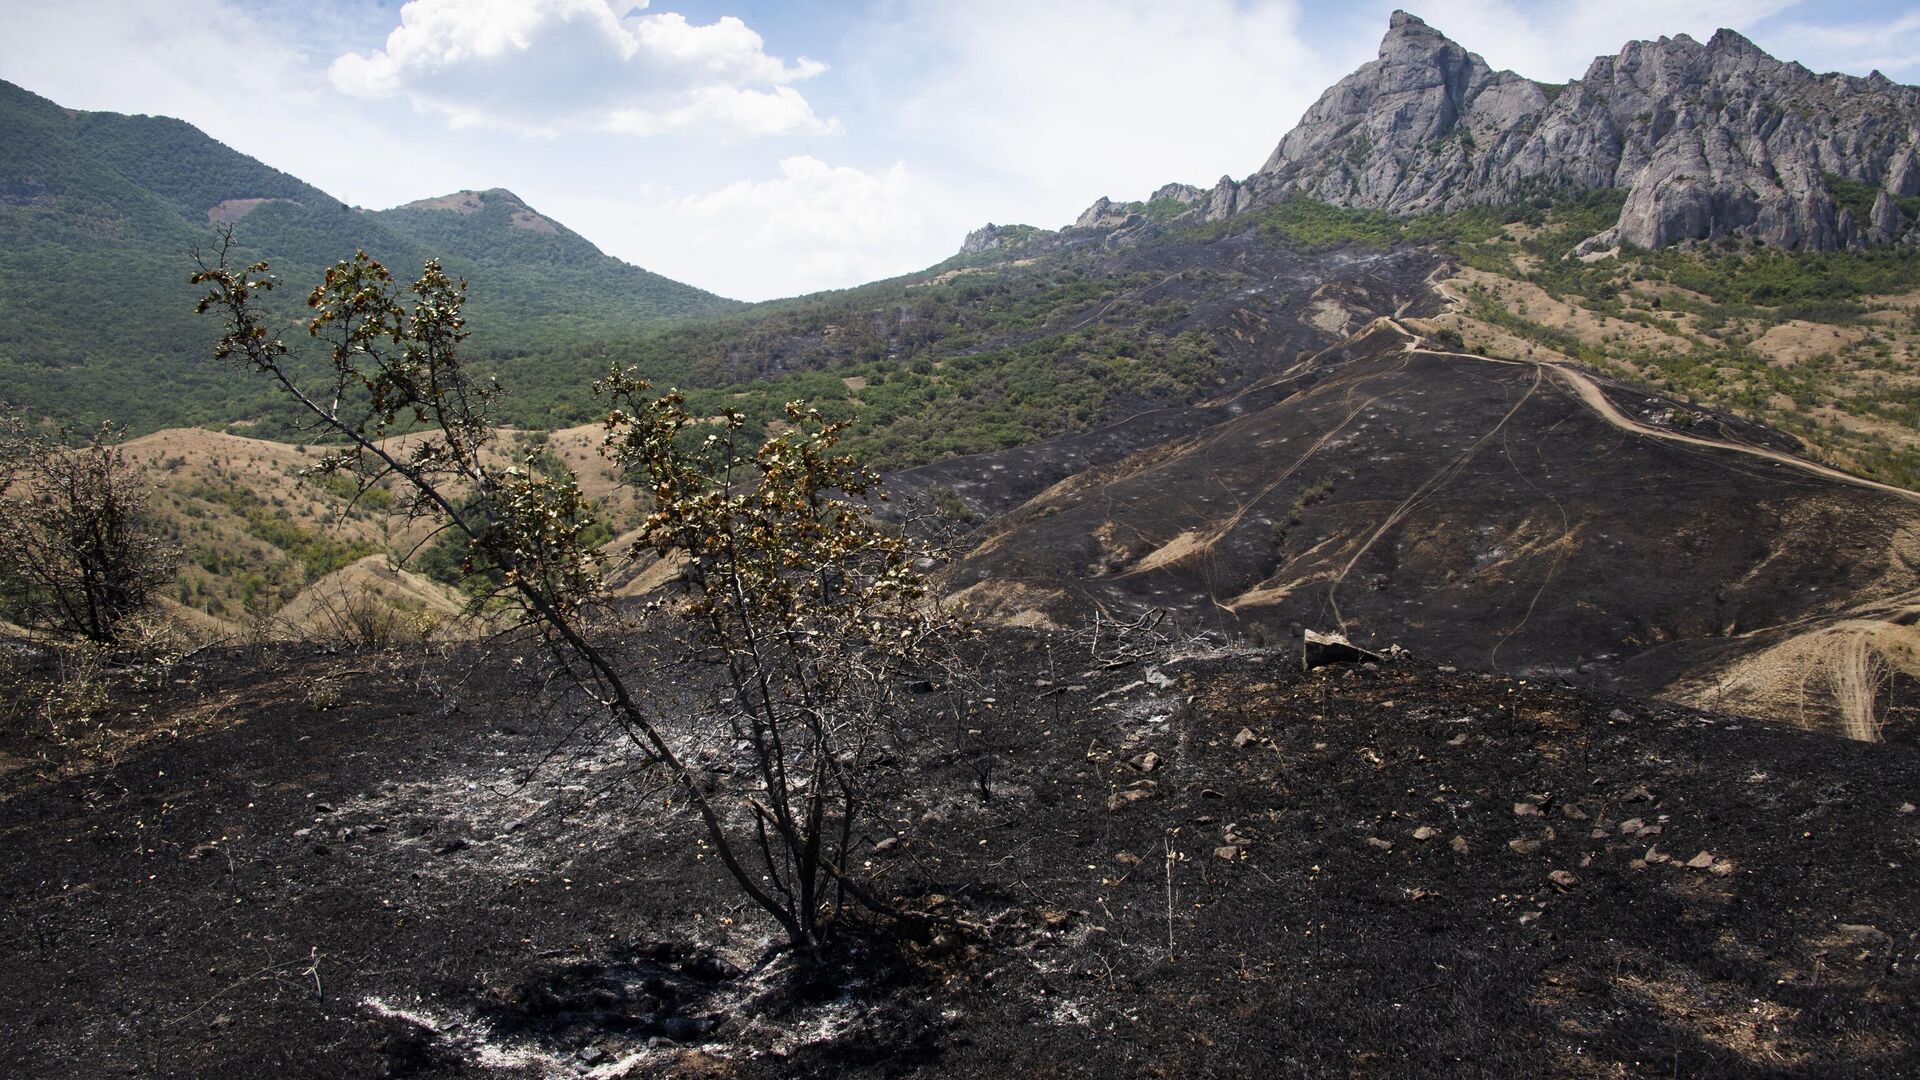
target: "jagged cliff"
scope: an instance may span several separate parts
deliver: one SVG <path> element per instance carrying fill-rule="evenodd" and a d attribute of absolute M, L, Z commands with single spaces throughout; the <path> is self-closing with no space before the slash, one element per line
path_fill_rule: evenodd
<path fill-rule="evenodd" d="M 1582 79 L 1563 85 L 1540 84 L 1511 72 L 1500 72 L 1416 17 L 1396 11 L 1377 57 L 1326 91 L 1258 171 L 1239 183 L 1225 177 L 1209 192 L 1175 184 L 1161 190 L 1212 221 L 1293 196 L 1410 215 L 1502 203 L 1552 190 L 1625 189 L 1629 194 L 1617 225 L 1590 241 L 1595 248 L 1625 242 L 1645 247 L 1732 235 L 1756 237 L 1786 248 L 1819 250 L 1920 238 L 1920 89 L 1896 84 L 1879 75 L 1816 74 L 1796 63 L 1778 61 L 1735 32 L 1723 29 L 1704 44 L 1684 35 L 1630 43 L 1617 55 L 1597 58 Z M 1113 224 L 1118 208 L 1102 200 L 1081 219 L 1081 226 Z"/>

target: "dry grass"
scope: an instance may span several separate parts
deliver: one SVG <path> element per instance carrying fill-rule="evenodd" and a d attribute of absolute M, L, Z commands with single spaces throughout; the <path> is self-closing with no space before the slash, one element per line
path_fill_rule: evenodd
<path fill-rule="evenodd" d="M 1885 619 L 1851 619 L 1786 638 L 1774 646 L 1742 658 L 1721 672 L 1675 687 L 1672 695 L 1691 704 L 1789 720 L 1811 729 L 1824 730 L 1862 741 L 1880 741 L 1885 720 L 1884 692 L 1895 674 L 1920 679 L 1920 629 Z"/>
<path fill-rule="evenodd" d="M 956 592 L 949 599 L 950 604 L 964 615 L 981 623 L 1031 629 L 1059 629 L 1046 609 L 1065 598 L 1064 590 L 1040 588 L 1017 582 L 983 580 Z"/>
<path fill-rule="evenodd" d="M 273 620 L 281 634 L 292 639 L 377 647 L 447 636 L 463 636 L 471 628 L 465 619 L 466 603 L 462 596 L 450 588 L 392 565 L 384 555 L 370 555 L 313 583 L 281 608 Z"/>

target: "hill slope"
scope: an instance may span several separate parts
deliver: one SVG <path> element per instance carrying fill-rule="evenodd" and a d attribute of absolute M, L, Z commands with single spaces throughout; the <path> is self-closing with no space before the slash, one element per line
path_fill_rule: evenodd
<path fill-rule="evenodd" d="M 489 349 L 512 351 L 633 332 L 660 319 L 728 309 L 732 303 L 613 259 L 504 191 L 466 193 L 377 213 L 354 209 L 312 186 L 226 147 L 183 122 L 169 118 L 76 112 L 0 81 L 0 233 L 0 376 L 9 398 L 47 415 L 84 421 L 113 418 L 141 430 L 183 423 L 225 423 L 268 408 L 254 390 L 203 361 L 210 330 L 192 316 L 187 249 L 212 245 L 216 224 L 233 224 L 245 258 L 266 258 L 297 293 L 334 261 L 364 248 L 406 276 L 434 257 L 474 284 L 470 324 Z M 303 293 L 278 298 L 290 312 L 300 307 Z"/>
<path fill-rule="evenodd" d="M 1713 672 L 1799 636 L 1846 624 L 1875 640 L 1920 614 L 1920 496 L 1843 475 L 1782 452 L 1791 442 L 1726 417 L 1676 423 L 1685 408 L 1602 383 L 1575 367 L 1492 358 L 1426 346 L 1405 326 L 1384 318 L 1364 334 L 1236 397 L 1245 409 L 1106 465 L 1075 472 L 978 532 L 953 581 L 1008 617 L 1076 624 L 1098 611 L 1123 621 L 1151 607 L 1171 611 L 1185 625 L 1278 639 L 1310 629 L 1337 629 L 1376 649 L 1394 643 L 1449 662 L 1699 698 L 1721 688 Z M 1843 703 L 1823 653 L 1808 653 L 1788 674 L 1796 694 L 1742 698 L 1755 712 L 1839 728 Z M 1857 713 L 1889 723 L 1884 678 L 1920 676 L 1920 666 L 1905 648 L 1876 651 L 1880 670 Z M 1004 466 L 991 459 L 971 463 L 981 476 Z"/>

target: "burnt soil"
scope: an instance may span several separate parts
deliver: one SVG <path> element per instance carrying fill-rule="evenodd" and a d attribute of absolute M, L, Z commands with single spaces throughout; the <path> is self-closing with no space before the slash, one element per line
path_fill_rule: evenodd
<path fill-rule="evenodd" d="M 1770 724 L 1403 660 L 1301 673 L 1293 651 L 1167 652 L 1103 663 L 1068 637 L 1002 632 L 978 643 L 988 684 L 964 706 L 927 692 L 864 842 L 863 873 L 888 897 L 980 928 L 928 937 L 853 918 L 813 966 L 768 949 L 768 925 L 743 908 L 680 816 L 613 742 L 535 707 L 525 656 L 204 653 L 171 672 L 165 689 L 121 696 L 112 723 L 153 734 L 76 773 L 30 764 L 45 747 L 14 731 L 0 742 L 0 964 L 0 1073 L 9 1076 L 1344 1076 L 1913 1076 L 1919 1070 L 1920 758 L 1908 747 L 1864 745 Z"/>
<path fill-rule="evenodd" d="M 1211 407 L 1205 429 L 1078 473 L 970 533 L 951 579 L 955 590 L 978 585 L 1008 613 L 1078 626 L 1098 612 L 1125 619 L 1159 609 L 1189 628 L 1208 628 L 1254 642 L 1296 639 L 1303 629 L 1337 630 L 1374 649 L 1395 643 L 1442 662 L 1652 696 L 1814 627 L 1854 618 L 1902 618 L 1920 586 L 1911 540 L 1920 534 L 1920 503 L 1731 450 L 1682 444 L 1610 425 L 1546 368 L 1408 349 L 1409 334 L 1383 323 L 1232 398 L 1246 408 Z M 1694 433 L 1733 444 L 1777 448 L 1778 434 L 1720 415 L 1704 414 Z M 1667 426 L 1678 405 L 1608 384 L 1605 391 L 1621 411 L 1652 428 Z M 1889 697 L 1890 729 L 1909 733 L 1920 723 L 1920 700 L 1904 680 Z"/>

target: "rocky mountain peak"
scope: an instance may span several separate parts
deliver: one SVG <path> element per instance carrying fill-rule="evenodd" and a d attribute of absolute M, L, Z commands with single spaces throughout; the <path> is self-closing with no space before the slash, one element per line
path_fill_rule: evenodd
<path fill-rule="evenodd" d="M 1403 10 L 1395 10 L 1390 17 L 1388 30 L 1381 43 L 1380 55 L 1383 60 L 1391 53 L 1402 51 L 1409 44 L 1422 41 L 1457 47 L 1445 34 L 1434 28 L 1419 17 Z"/>
<path fill-rule="evenodd" d="M 1726 28 L 1720 28 L 1707 43 L 1707 47 L 1716 51 L 1742 53 L 1763 56 L 1767 55 L 1755 43 L 1736 31 Z"/>
<path fill-rule="evenodd" d="M 1617 225 L 1590 239 L 1589 251 L 1624 243 L 1647 247 L 1730 236 L 1754 237 L 1785 248 L 1821 250 L 1886 242 L 1920 242 L 1920 207 L 1907 201 L 1920 194 L 1920 91 L 1880 76 L 1816 75 L 1797 63 L 1779 61 L 1738 32 L 1722 28 L 1704 44 L 1684 34 L 1627 43 L 1617 54 L 1595 58 L 1584 77 L 1561 86 L 1541 84 L 1487 63 L 1414 14 L 1395 11 L 1375 57 L 1325 91 L 1255 173 L 1239 183 L 1225 178 L 1203 198 L 1184 198 L 1198 216 L 1213 221 L 1294 196 L 1400 214 L 1446 212 L 1562 191 L 1625 190 L 1627 200 Z M 1111 203 L 1090 208 L 1082 227 L 1122 227 Z"/>

